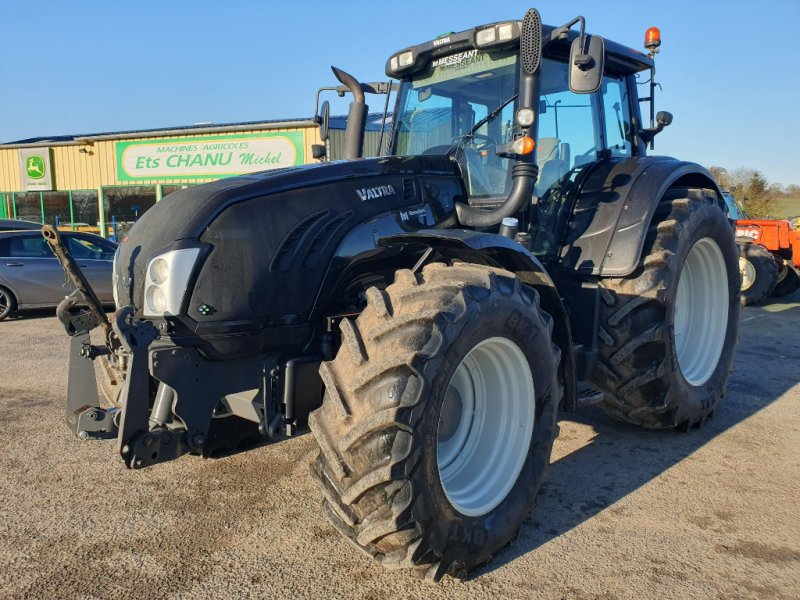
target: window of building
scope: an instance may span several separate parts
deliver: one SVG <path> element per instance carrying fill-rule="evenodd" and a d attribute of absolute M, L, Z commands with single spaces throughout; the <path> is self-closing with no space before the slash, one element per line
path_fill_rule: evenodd
<path fill-rule="evenodd" d="M 99 222 L 98 193 L 92 190 L 71 191 L 74 225 L 74 229 L 80 231 L 88 231 L 94 233 L 100 233 Z"/>
<path fill-rule="evenodd" d="M 70 203 L 69 192 L 60 192 L 49 191 L 47 192 L 42 192 L 42 202 L 44 209 L 44 222 L 48 224 L 62 226 L 71 226 Z"/>
<path fill-rule="evenodd" d="M 190 184 L 180 184 L 176 185 L 166 184 L 161 184 L 161 190 L 162 194 L 161 195 L 162 198 L 176 191 L 190 187 Z"/>
<path fill-rule="evenodd" d="M 103 194 L 104 210 L 106 226 L 114 230 L 110 234 L 119 240 L 121 235 L 125 234 L 140 216 L 156 203 L 156 186 L 126 186 L 124 187 L 115 187 L 103 188 Z"/>
<path fill-rule="evenodd" d="M 41 196 L 39 192 L 23 192 L 14 194 L 16 214 L 16 218 L 36 222 L 42 222 L 41 205 Z"/>

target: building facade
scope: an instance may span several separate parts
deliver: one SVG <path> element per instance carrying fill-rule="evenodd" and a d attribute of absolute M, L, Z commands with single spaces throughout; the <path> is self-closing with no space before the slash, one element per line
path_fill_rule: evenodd
<path fill-rule="evenodd" d="M 146 210 L 172 191 L 230 176 L 314 162 L 311 146 L 320 143 L 318 124 L 310 120 L 271 121 L 216 125 L 200 125 L 178 128 L 27 139 L 0 145 L 0 218 L 16 218 L 57 225 L 61 228 L 94 232 L 111 238 L 126 230 Z"/>

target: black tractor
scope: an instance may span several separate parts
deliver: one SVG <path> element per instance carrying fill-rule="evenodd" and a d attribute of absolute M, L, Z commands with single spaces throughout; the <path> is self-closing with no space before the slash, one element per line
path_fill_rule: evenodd
<path fill-rule="evenodd" d="M 117 436 L 119 452 L 128 468 L 141 468 L 191 453 L 207 455 L 236 449 L 243 441 L 292 435 L 309 425 L 321 449 L 311 468 L 330 521 L 357 546 L 387 566 L 407 568 L 436 580 L 445 574 L 460 576 L 488 560 L 513 538 L 532 507 L 549 463 L 559 409 L 573 412 L 581 401 L 594 402 L 615 418 L 647 428 L 693 428 L 711 416 L 723 396 L 734 355 L 740 309 L 738 254 L 721 193 L 711 175 L 699 165 L 646 153 L 654 138 L 673 118 L 666 112 L 653 117 L 654 56 L 660 42 L 657 30 L 648 30 L 645 54 L 586 33 L 582 16 L 561 27 L 543 26 L 535 9 L 519 21 L 506 21 L 446 35 L 394 54 L 385 72 L 398 82 L 388 156 L 360 160 L 366 108 L 359 83 L 338 70 L 339 79 L 353 91 L 345 159 L 236 177 L 172 193 L 144 214 L 120 244 L 113 271 L 117 310 L 109 322 L 52 228 L 44 230 L 91 309 L 77 312 L 78 296 L 68 297 L 57 312 L 72 337 L 67 422 L 80 437 Z M 123 374 L 115 407 L 100 403 L 90 358 Z M 102 325 L 105 343 L 90 343 L 89 330 Z M 650 123 L 645 126 L 639 106 L 650 102 Z M 640 99 L 637 86 L 649 85 L 649 95 Z"/>

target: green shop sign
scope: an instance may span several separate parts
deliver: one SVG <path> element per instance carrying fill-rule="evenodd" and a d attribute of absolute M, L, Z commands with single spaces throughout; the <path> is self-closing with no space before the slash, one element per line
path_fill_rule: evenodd
<path fill-rule="evenodd" d="M 116 142 L 117 177 L 121 181 L 132 181 L 162 179 L 193 179 L 218 178 L 303 164 L 303 134 L 299 132 L 283 132 L 278 133 L 163 139 L 152 141 Z"/>

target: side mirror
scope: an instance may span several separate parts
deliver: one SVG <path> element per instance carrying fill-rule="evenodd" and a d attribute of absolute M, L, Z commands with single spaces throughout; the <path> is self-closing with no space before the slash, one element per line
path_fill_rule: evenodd
<path fill-rule="evenodd" d="M 319 131 L 320 138 L 324 143 L 329 137 L 329 126 L 330 110 L 330 106 L 328 101 L 323 101 L 321 108 L 321 113 Z"/>
<path fill-rule="evenodd" d="M 672 123 L 673 119 L 673 115 L 667 111 L 659 111 L 656 116 L 656 127 L 650 128 L 645 128 L 639 131 L 639 135 L 646 144 L 651 144 L 655 136 Z"/>
<path fill-rule="evenodd" d="M 596 92 L 600 87 L 604 71 L 605 51 L 603 38 L 598 36 L 587 35 L 576 38 L 571 45 L 569 61 L 569 87 L 572 92 L 580 94 L 587 94 Z"/>

